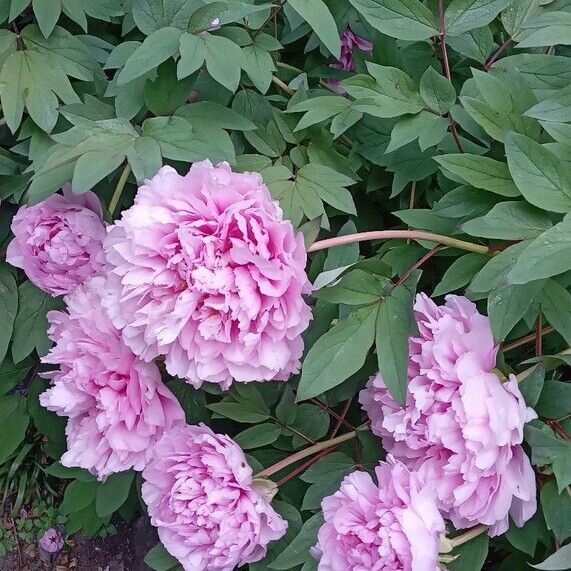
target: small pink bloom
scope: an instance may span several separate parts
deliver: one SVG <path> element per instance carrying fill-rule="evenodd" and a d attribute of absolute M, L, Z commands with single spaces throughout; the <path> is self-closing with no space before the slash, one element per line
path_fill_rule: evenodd
<path fill-rule="evenodd" d="M 438 555 L 440 535 L 445 531 L 444 522 L 437 508 L 434 487 L 424 485 L 415 474 L 389 456 L 387 462 L 381 462 L 376 469 L 377 484 L 367 472 L 356 471 L 345 477 L 338 492 L 323 499 L 322 508 L 325 521 L 318 534 L 318 544 L 311 553 L 319 560 L 318 567 L 319 571 L 439 571 Z"/>
<path fill-rule="evenodd" d="M 185 571 L 231 571 L 242 565 L 258 561 L 265 556 L 268 543 L 283 537 L 288 525 L 253 488 L 252 471 L 240 447 L 229 437 L 213 433 L 208 427 L 201 425 L 176 428 L 165 434 L 155 447 L 153 459 L 143 473 L 142 497 L 147 505 L 152 525 L 156 526 L 162 543 L 169 552 L 180 561 Z"/>
<path fill-rule="evenodd" d="M 55 194 L 38 204 L 31 206 L 22 206 L 14 217 L 11 226 L 14 238 L 7 248 L 6 258 L 9 263 L 24 270 L 28 278 L 37 286 L 43 290 L 54 295 L 66 294 L 90 277 L 101 273 L 105 265 L 105 260 L 102 247 L 106 232 L 102 219 L 101 205 L 96 195 L 90 192 L 75 196 L 67 185 L 63 195 Z"/>
<path fill-rule="evenodd" d="M 521 447 L 524 424 L 537 416 L 525 403 L 513 375 L 503 384 L 493 372 L 497 348 L 493 341 L 489 319 L 478 313 L 474 304 L 463 297 L 447 296 L 446 306 L 437 306 L 423 294 L 419 294 L 414 306 L 420 336 L 409 340 L 409 381 L 407 398 L 404 408 L 392 398 L 380 374 L 370 379 L 359 400 L 370 417 L 373 432 L 382 438 L 384 448 L 425 480 L 437 482 L 439 507 L 458 529 L 481 524 L 490 525 L 490 535 L 498 535 L 507 530 L 509 514 L 520 527 L 536 512 L 536 492 L 534 475 L 528 458 Z"/>
<path fill-rule="evenodd" d="M 40 395 L 40 403 L 46 408 L 69 418 L 66 430 L 68 449 L 60 461 L 66 466 L 78 466 L 88 470 L 102 481 L 110 474 L 133 468 L 141 471 L 148 461 L 155 443 L 164 431 L 175 425 L 184 423 L 185 415 L 177 400 L 163 384 L 156 364 L 140 361 L 121 340 L 120 334 L 113 326 L 102 310 L 101 298 L 106 287 L 104 277 L 94 277 L 64 298 L 67 305 L 67 312 L 53 311 L 48 313 L 50 328 L 48 332 L 55 345 L 42 362 L 57 365 L 58 369 L 42 375 L 52 380 L 53 386 Z"/>
<path fill-rule="evenodd" d="M 164 354 L 168 373 L 184 378 L 197 387 L 208 381 L 227 389 L 234 379 L 239 382 L 282 380 L 299 371 L 303 345 L 301 334 L 308 326 L 311 313 L 302 296 L 311 290 L 305 272 L 306 254 L 302 234 L 295 232 L 290 222 L 282 219 L 282 212 L 257 173 L 233 173 L 226 162 L 214 167 L 208 160 L 193 164 L 187 176 L 179 176 L 172 167 L 163 167 L 155 177 L 139 188 L 134 204 L 111 229 L 104 245 L 114 278 L 110 280 L 105 306 L 114 324 L 119 327 L 128 346 L 146 362 Z"/>
<path fill-rule="evenodd" d="M 354 72 L 356 67 L 353 53 L 354 47 L 369 55 L 372 55 L 373 49 L 373 44 L 367 40 L 359 36 L 352 31 L 350 27 L 347 27 L 341 37 L 341 54 L 340 58 L 337 62 L 330 65 L 330 67 L 349 72 Z M 328 79 L 327 81 L 334 90 L 342 96 L 346 93 L 342 86 L 340 81 L 335 79 Z"/>
<path fill-rule="evenodd" d="M 41 538 L 39 540 L 39 544 L 42 549 L 49 553 L 55 553 L 61 550 L 64 545 L 64 539 L 62 535 L 58 530 L 53 528 L 49 528 L 49 529 L 45 531 Z"/>

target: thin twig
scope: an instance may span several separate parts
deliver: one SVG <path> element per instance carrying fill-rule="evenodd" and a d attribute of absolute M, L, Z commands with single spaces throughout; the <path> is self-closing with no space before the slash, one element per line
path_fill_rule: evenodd
<path fill-rule="evenodd" d="M 315 398 L 310 400 L 310 402 L 318 406 L 325 411 L 331 416 L 337 420 L 341 420 L 342 424 L 350 430 L 355 430 L 355 426 L 354 426 L 348 422 L 337 413 L 331 408 L 326 405 L 326 404 Z"/>
<path fill-rule="evenodd" d="M 316 454 L 350 440 L 357 436 L 357 431 L 349 432 L 335 438 L 320 442 L 312 446 L 300 451 L 265 469 L 256 475 L 257 478 L 266 478 L 280 471 L 288 466 L 301 460 L 309 456 Z"/>
<path fill-rule="evenodd" d="M 329 449 L 323 451 L 312 458 L 311 458 L 288 474 L 279 480 L 276 484 L 278 488 L 282 486 L 289 481 L 299 475 L 306 471 L 310 466 L 314 464 L 322 458 L 334 451 L 338 447 L 336 446 Z"/>
<path fill-rule="evenodd" d="M 443 62 L 443 69 L 446 77 L 449 82 L 452 83 L 451 71 L 445 38 L 445 29 L 444 6 L 443 0 L 439 0 L 439 36 Z M 449 125 L 451 133 L 458 148 L 461 153 L 464 153 L 464 149 L 463 144 L 460 139 L 454 119 L 449 115 Z"/>
<path fill-rule="evenodd" d="M 537 357 L 542 355 L 542 318 L 540 313 L 536 319 L 535 328 L 535 356 Z"/>
<path fill-rule="evenodd" d="M 528 335 L 514 341 L 505 345 L 502 349 L 505 352 L 509 351 L 514 349 L 525 345 L 536 340 L 537 332 Z M 540 333 L 542 337 L 555 331 L 553 327 L 549 326 L 542 329 Z"/>
<path fill-rule="evenodd" d="M 337 422 L 330 435 L 329 438 L 334 438 L 337 434 L 340 428 L 343 423 L 344 419 L 347 414 L 349 409 L 352 402 L 352 397 L 350 397 L 345 403 L 345 404 L 341 413 L 341 417 L 337 420 Z"/>
<path fill-rule="evenodd" d="M 438 244 L 430 250 L 425 254 L 410 267 L 399 279 L 393 286 L 395 288 L 403 284 L 411 276 L 414 271 L 418 269 L 429 259 L 436 254 L 440 250 L 444 247 L 440 244 Z"/>
<path fill-rule="evenodd" d="M 441 244 L 445 246 L 476 253 L 485 254 L 490 253 L 490 249 L 486 246 L 460 240 L 450 237 L 422 231 L 412 230 L 380 230 L 339 236 L 314 242 L 306 251 L 312 252 L 336 246 L 357 242 L 374 240 L 395 239 L 406 239 L 425 240 Z"/>
<path fill-rule="evenodd" d="M 118 180 L 116 188 L 109 204 L 109 208 L 108 209 L 111 216 L 113 216 L 115 210 L 120 200 L 124 187 L 131 172 L 131 168 L 129 162 L 125 167 Z"/>
<path fill-rule="evenodd" d="M 295 93 L 293 89 L 286 85 L 282 80 L 275 76 L 272 76 L 272 82 L 278 86 L 281 89 L 289 96 L 291 97 Z"/>
<path fill-rule="evenodd" d="M 264 28 L 272 19 L 276 17 L 279 12 L 284 6 L 288 0 L 284 0 L 276 7 L 275 11 L 270 10 L 270 14 L 266 20 L 262 24 L 251 36 L 253 41 L 259 35 Z"/>
<path fill-rule="evenodd" d="M 484 71 L 489 71 L 498 58 L 512 45 L 513 41 L 511 37 L 506 40 L 492 56 L 485 62 L 484 67 Z"/>

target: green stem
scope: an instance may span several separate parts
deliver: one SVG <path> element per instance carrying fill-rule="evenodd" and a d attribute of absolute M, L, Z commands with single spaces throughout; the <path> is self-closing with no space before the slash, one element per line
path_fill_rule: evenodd
<path fill-rule="evenodd" d="M 300 451 L 265 469 L 256 475 L 256 478 L 266 478 L 280 471 L 290 465 L 302 459 L 344 442 L 351 440 L 357 436 L 357 431 L 353 431 L 331 439 L 326 441 L 320 442 L 312 446 Z"/>
<path fill-rule="evenodd" d="M 275 62 L 277 67 L 291 71 L 295 73 L 304 73 L 303 70 L 294 66 L 283 62 L 279 61 Z M 324 80 L 319 78 L 319 84 L 326 89 L 330 91 L 336 95 L 340 95 Z"/>
<path fill-rule="evenodd" d="M 112 217 L 119 202 L 124 188 L 128 178 L 131 172 L 131 168 L 129 164 L 127 164 L 122 172 L 118 181 L 113 195 L 109 204 L 109 212 Z"/>
<path fill-rule="evenodd" d="M 308 252 L 312 252 L 346 244 L 370 240 L 397 239 L 406 239 L 425 240 L 466 251 L 483 254 L 489 254 L 491 249 L 486 246 L 472 243 L 446 236 L 423 231 L 411 230 L 386 230 L 384 231 L 373 231 L 339 236 L 315 242 L 308 248 Z"/>

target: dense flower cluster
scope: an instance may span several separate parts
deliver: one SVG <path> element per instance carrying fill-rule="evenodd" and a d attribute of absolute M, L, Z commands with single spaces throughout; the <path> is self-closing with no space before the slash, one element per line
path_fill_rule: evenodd
<path fill-rule="evenodd" d="M 205 425 L 178 428 L 166 433 L 156 446 L 153 459 L 143 473 L 142 496 L 147 505 L 152 524 L 158 528 L 159 536 L 166 549 L 181 562 L 186 571 L 231 571 L 242 565 L 258 561 L 265 556 L 267 543 L 284 536 L 288 525 L 252 486 L 253 482 L 252 470 L 239 446 L 227 436 L 215 434 Z"/>
<path fill-rule="evenodd" d="M 155 443 L 165 430 L 184 422 L 185 414 L 173 394 L 163 385 L 157 365 L 139 360 L 122 341 L 119 333 L 101 310 L 101 297 L 105 289 L 105 277 L 94 277 L 65 297 L 67 312 L 54 311 L 47 313 L 50 324 L 49 335 L 55 345 L 42 362 L 57 365 L 58 369 L 44 374 L 54 385 L 39 396 L 42 406 L 69 418 L 66 429 L 68 449 L 60 461 L 66 466 L 78 466 L 88 470 L 102 480 L 111 474 L 132 468 L 142 470 L 149 460 Z"/>
<path fill-rule="evenodd" d="M 21 207 L 13 219 L 11 229 L 15 236 L 9 245 L 5 256 L 9 263 L 24 270 L 29 279 L 37 286 L 43 290 L 54 295 L 66 294 L 89 277 L 100 274 L 106 265 L 102 246 L 106 233 L 102 218 L 101 205 L 96 195 L 90 192 L 80 195 L 73 195 L 69 186 L 65 186 L 63 195 L 53 195 L 37 205 Z"/>
<path fill-rule="evenodd" d="M 164 354 L 168 372 L 186 379 L 197 387 L 208 380 L 228 389 L 233 379 L 240 382 L 286 379 L 299 370 L 303 344 L 300 334 L 307 328 L 311 314 L 301 295 L 311 291 L 305 272 L 306 254 L 302 234 L 296 235 L 290 222 L 282 219 L 282 212 L 257 173 L 233 173 L 226 162 L 214 167 L 208 160 L 193 165 L 186 176 L 180 176 L 170 167 L 163 167 L 155 177 L 139 188 L 134 204 L 111 229 L 105 243 L 105 249 L 115 280 L 111 280 L 105 305 L 115 325 L 122 329 L 124 340 L 135 353 L 147 361 Z"/>
<path fill-rule="evenodd" d="M 510 515 L 519 527 L 536 512 L 536 491 L 534 474 L 528 458 L 521 448 L 524 424 L 536 416 L 525 404 L 514 375 L 503 384 L 493 371 L 497 349 L 494 343 L 488 318 L 479 314 L 474 304 L 464 297 L 448 296 L 446 306 L 438 306 L 424 294 L 418 294 L 415 306 L 415 313 L 420 335 L 410 340 L 409 382 L 407 399 L 404 408 L 392 398 L 380 374 L 370 379 L 366 389 L 361 392 L 360 401 L 370 417 L 373 432 L 381 437 L 385 449 L 418 473 L 423 480 L 437 482 L 439 507 L 458 529 L 481 523 L 490 526 L 490 535 L 500 534 L 508 529 Z"/>
<path fill-rule="evenodd" d="M 357 471 L 345 477 L 339 490 L 321 502 L 325 522 L 318 532 L 318 543 L 313 554 L 319 559 L 318 570 L 323 571 L 367 570 L 376 571 L 436 571 L 440 569 L 438 558 L 440 534 L 444 532 L 444 522 L 438 510 L 434 488 L 423 484 L 415 473 L 410 472 L 403 464 L 389 457 L 388 462 L 380 462 L 375 471 L 379 483 L 375 484 L 369 473 Z"/>

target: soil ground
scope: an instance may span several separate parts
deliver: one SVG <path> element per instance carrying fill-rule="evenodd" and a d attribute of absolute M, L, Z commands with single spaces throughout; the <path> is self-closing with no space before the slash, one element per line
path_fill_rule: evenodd
<path fill-rule="evenodd" d="M 150 526 L 145 518 L 140 518 L 128 526 L 120 523 L 116 524 L 117 534 L 108 536 L 104 538 L 88 538 L 79 534 L 73 537 L 58 555 L 51 555 L 41 550 L 35 545 L 20 544 L 18 549 L 4 557 L 0 557 L 0 571 L 147 571 L 151 569 L 143 563 L 143 559 L 148 550 L 157 543 L 156 531 Z"/>

